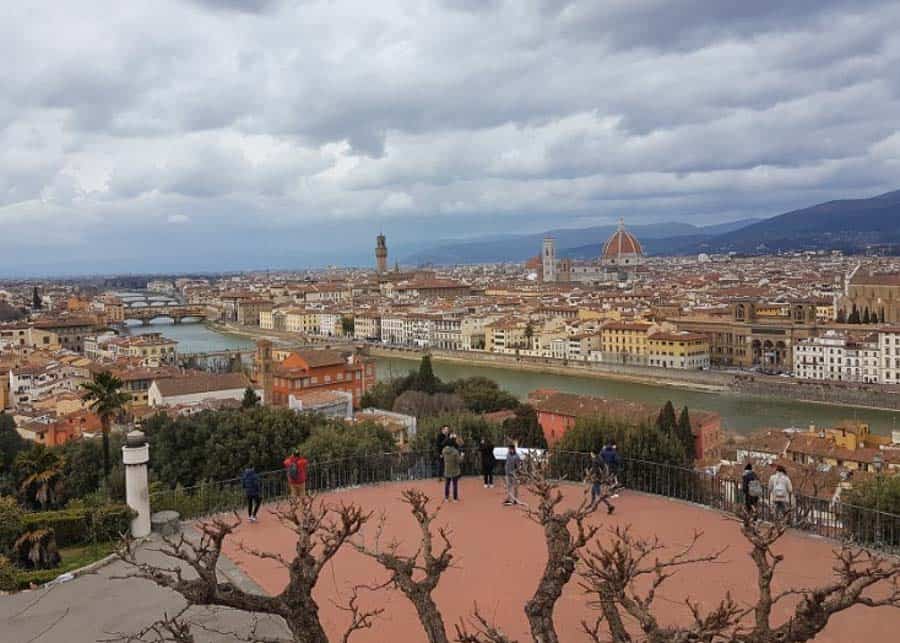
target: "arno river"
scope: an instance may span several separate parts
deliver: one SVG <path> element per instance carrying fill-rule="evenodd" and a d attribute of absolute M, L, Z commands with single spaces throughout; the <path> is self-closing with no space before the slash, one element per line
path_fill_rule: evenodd
<path fill-rule="evenodd" d="M 690 408 L 700 408 L 721 413 L 725 429 L 745 433 L 761 428 L 807 427 L 810 423 L 826 427 L 845 419 L 856 419 L 869 423 L 875 433 L 889 434 L 893 427 L 900 428 L 900 412 L 881 411 L 755 398 L 727 393 L 709 393 L 588 377 L 533 373 L 476 365 L 465 365 L 434 362 L 435 373 L 444 380 L 479 375 L 496 381 L 503 388 L 521 398 L 537 388 L 552 388 L 567 392 L 633 400 L 660 406 L 670 399 L 677 406 L 686 405 Z M 131 333 L 159 332 L 179 342 L 178 351 L 182 353 L 253 349 L 253 341 L 243 337 L 218 333 L 198 323 L 177 325 L 155 323 L 148 327 L 131 327 Z M 398 358 L 378 358 L 378 379 L 401 375 L 417 367 L 417 362 Z"/>

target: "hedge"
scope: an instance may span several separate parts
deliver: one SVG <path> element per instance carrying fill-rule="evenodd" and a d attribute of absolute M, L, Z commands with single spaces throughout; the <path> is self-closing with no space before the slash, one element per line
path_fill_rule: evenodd
<path fill-rule="evenodd" d="M 104 542 L 116 539 L 129 530 L 130 523 L 134 516 L 133 510 L 123 503 L 96 507 L 90 507 L 41 512 L 27 513 L 22 516 L 22 532 L 40 528 L 53 528 L 57 544 L 60 548 L 95 542 Z"/>

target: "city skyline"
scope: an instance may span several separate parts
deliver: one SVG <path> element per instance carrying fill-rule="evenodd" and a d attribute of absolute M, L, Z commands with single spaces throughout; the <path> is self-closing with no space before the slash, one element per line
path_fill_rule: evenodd
<path fill-rule="evenodd" d="M 391 3 L 370 17 L 361 2 L 195 2 L 8 7 L 0 27 L 8 61 L 0 110 L 0 276 L 300 268 L 333 264 L 369 266 L 373 236 L 384 230 L 394 259 L 441 240 L 612 224 L 622 215 L 632 226 L 675 220 L 700 225 L 773 215 L 836 198 L 868 197 L 895 189 L 900 152 L 899 46 L 888 37 L 900 27 L 900 8 L 885 2 L 755 3 L 737 6 L 692 2 L 673 10 L 667 3 L 467 2 Z"/>

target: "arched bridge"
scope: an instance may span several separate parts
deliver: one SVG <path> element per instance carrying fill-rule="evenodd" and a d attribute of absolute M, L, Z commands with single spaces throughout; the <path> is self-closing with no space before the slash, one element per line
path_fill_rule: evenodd
<path fill-rule="evenodd" d="M 175 324 L 181 324 L 186 318 L 206 320 L 207 312 L 205 306 L 185 305 L 165 305 L 159 306 L 127 307 L 122 312 L 122 317 L 119 321 L 125 322 L 130 321 L 139 321 L 144 325 L 150 325 L 152 320 L 160 318 L 171 318 Z"/>

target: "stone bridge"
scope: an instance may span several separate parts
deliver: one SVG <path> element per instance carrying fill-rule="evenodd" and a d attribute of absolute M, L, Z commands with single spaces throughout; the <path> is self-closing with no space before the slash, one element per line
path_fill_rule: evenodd
<path fill-rule="evenodd" d="M 139 321 L 144 325 L 150 325 L 151 321 L 160 318 L 171 318 L 175 324 L 180 324 L 186 319 L 194 319 L 205 320 L 208 312 L 204 306 L 188 305 L 161 305 L 159 306 L 123 307 L 116 320 L 120 322 L 126 322 L 131 320 Z"/>

